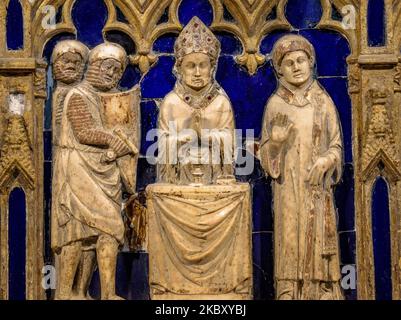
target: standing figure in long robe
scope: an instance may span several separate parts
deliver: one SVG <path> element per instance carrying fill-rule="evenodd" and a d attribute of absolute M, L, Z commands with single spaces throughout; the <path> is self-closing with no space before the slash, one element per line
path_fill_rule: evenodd
<path fill-rule="evenodd" d="M 121 214 L 122 200 L 122 179 L 117 160 L 132 153 L 132 148 L 111 130 L 105 128 L 101 112 L 101 92 L 118 92 L 116 88 L 125 68 L 127 59 L 125 50 L 117 44 L 105 43 L 94 48 L 89 55 L 88 69 L 84 81 L 67 93 L 62 114 L 59 145 L 60 151 L 58 159 L 60 163 L 57 167 L 65 178 L 59 193 L 54 201 L 53 215 L 54 227 L 52 234 L 52 248 L 59 256 L 59 289 L 56 299 L 73 299 L 73 285 L 83 248 L 95 250 L 99 269 L 102 299 L 119 299 L 115 292 L 115 274 L 118 249 L 123 243 L 124 235 L 124 225 Z"/>
<path fill-rule="evenodd" d="M 197 181 L 202 184 L 213 184 L 220 178 L 234 177 L 234 132 L 235 126 L 233 113 L 229 97 L 214 79 L 217 61 L 220 51 L 220 42 L 198 17 L 194 17 L 188 24 L 178 38 L 175 45 L 176 64 L 174 68 L 177 80 L 174 90 L 165 97 L 160 107 L 160 112 L 158 121 L 159 139 L 158 145 L 159 161 L 157 168 L 157 178 L 158 182 L 178 184 L 189 184 Z M 198 171 L 200 177 L 196 177 Z"/>
<path fill-rule="evenodd" d="M 339 182 L 342 173 L 343 151 L 340 123 L 336 108 L 330 97 L 313 77 L 313 70 L 315 62 L 315 54 L 313 46 L 303 37 L 296 35 L 287 35 L 278 40 L 273 49 L 272 58 L 279 81 L 278 91 L 269 99 L 264 115 L 260 155 L 264 170 L 273 178 L 274 208 L 275 287 L 277 299 L 341 299 L 339 251 L 336 217 L 333 193 L 333 185 Z"/>
<path fill-rule="evenodd" d="M 53 70 L 53 77 L 56 82 L 56 86 L 53 92 L 52 99 L 52 131 L 53 153 L 53 168 L 52 191 L 52 201 L 58 198 L 61 186 L 65 179 L 63 172 L 62 163 L 59 159 L 60 151 L 60 135 L 61 119 L 63 112 L 65 99 L 69 91 L 76 86 L 82 81 L 89 54 L 89 49 L 82 43 L 76 40 L 65 40 L 57 43 L 53 51 L 51 59 Z M 86 295 L 94 265 L 95 257 L 93 250 L 86 250 L 84 248 L 82 254 L 76 284 L 74 290 L 74 297 L 78 299 L 85 299 L 90 297 Z M 56 219 L 51 219 L 52 231 L 57 233 L 57 223 Z M 58 256 L 56 253 L 55 258 L 56 269 L 58 267 Z M 52 204 L 52 208 L 57 208 L 56 202 Z M 56 289 L 58 295 L 59 288 Z"/>

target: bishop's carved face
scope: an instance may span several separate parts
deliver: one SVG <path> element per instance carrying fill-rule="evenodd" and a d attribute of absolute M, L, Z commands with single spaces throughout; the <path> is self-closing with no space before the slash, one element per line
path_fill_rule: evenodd
<path fill-rule="evenodd" d="M 210 59 L 208 55 L 203 53 L 190 53 L 192 54 L 185 55 L 179 68 L 183 83 L 187 86 L 194 90 L 198 91 L 202 89 L 208 85 L 211 81 L 212 77 L 212 65 Z"/>
<path fill-rule="evenodd" d="M 298 87 L 303 85 L 309 80 L 312 75 L 312 63 L 307 54 L 303 51 L 299 50 L 299 51 L 290 52 L 285 55 L 281 63 L 279 70 L 279 74 L 283 76 L 286 81 L 290 84 Z"/>
<path fill-rule="evenodd" d="M 66 84 L 71 84 L 78 81 L 82 79 L 84 68 L 84 63 L 81 55 L 77 53 L 70 52 L 66 52 L 59 57 L 53 64 L 54 71 L 54 78 L 58 81 L 62 82 Z"/>

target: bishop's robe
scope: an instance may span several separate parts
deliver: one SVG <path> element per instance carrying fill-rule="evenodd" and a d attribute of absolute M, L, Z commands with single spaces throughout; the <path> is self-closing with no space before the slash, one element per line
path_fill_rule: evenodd
<path fill-rule="evenodd" d="M 159 160 L 157 168 L 157 178 L 158 182 L 178 184 L 187 184 L 194 182 L 193 165 L 200 159 L 203 176 L 201 181 L 205 184 L 214 184 L 219 176 L 233 175 L 234 155 L 234 132 L 235 126 L 233 113 L 230 101 L 223 89 L 215 83 L 208 87 L 199 95 L 192 95 L 177 81 L 176 88 L 166 96 L 161 105 L 158 122 L 159 138 L 158 144 Z M 185 133 L 185 129 L 190 129 L 196 135 L 190 143 L 183 144 L 176 140 L 179 135 Z M 201 132 L 205 129 L 210 130 L 206 135 Z"/>

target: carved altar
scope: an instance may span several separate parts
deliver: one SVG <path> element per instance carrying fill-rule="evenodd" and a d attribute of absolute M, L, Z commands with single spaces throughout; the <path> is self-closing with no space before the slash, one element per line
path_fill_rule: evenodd
<path fill-rule="evenodd" d="M 252 225 L 250 197 L 250 184 L 237 183 L 232 185 L 184 186 L 165 184 L 155 184 L 147 187 L 149 220 L 148 227 L 149 279 L 152 300 L 169 299 L 252 299 L 252 280 L 251 231 Z"/>

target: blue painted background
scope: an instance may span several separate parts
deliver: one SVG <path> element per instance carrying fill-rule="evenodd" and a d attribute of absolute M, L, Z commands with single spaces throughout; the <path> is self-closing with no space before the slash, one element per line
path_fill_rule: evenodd
<path fill-rule="evenodd" d="M 22 7 L 19 0 L 10 0 L 7 7 L 6 26 L 6 42 L 8 50 L 17 50 L 22 49 L 24 44 L 23 33 L 23 20 Z"/>
<path fill-rule="evenodd" d="M 369 46 L 376 47 L 384 46 L 386 43 L 386 31 L 385 24 L 386 26 L 385 13 L 385 5 L 384 0 L 370 0 L 368 6 L 368 22 L 367 26 L 368 30 L 368 42 Z"/>
<path fill-rule="evenodd" d="M 375 271 L 375 278 L 376 300 L 391 300 L 392 296 L 391 267 L 391 250 L 390 227 L 389 229 L 390 221 L 389 198 L 388 186 L 386 180 L 380 177 L 376 181 L 373 187 L 372 196 L 372 235 L 374 244 L 373 248 Z"/>
<path fill-rule="evenodd" d="M 26 202 L 24 190 L 20 188 L 14 188 L 10 194 L 9 199 L 9 232 L 8 236 L 9 256 L 9 300 L 25 300 L 26 296 L 26 278 L 25 280 L 26 270 L 25 266 L 26 258 Z"/>
<path fill-rule="evenodd" d="M 349 46 L 345 38 L 336 32 L 314 29 L 323 14 L 319 0 L 289 0 L 286 9 L 286 17 L 293 27 L 291 32 L 300 34 L 307 38 L 315 47 L 317 58 L 316 74 L 319 81 L 333 99 L 337 107 L 341 121 L 345 148 L 345 161 L 343 177 L 335 192 L 338 215 L 338 228 L 340 243 L 342 265 L 355 265 L 354 182 L 353 178 L 351 104 L 347 89 L 347 67 L 345 59 L 350 53 Z M 228 33 L 216 33 L 222 44 L 222 52 L 219 62 L 216 77 L 229 96 L 233 105 L 237 129 L 254 129 L 257 137 L 260 133 L 265 104 L 276 88 L 277 83 L 270 60 L 259 68 L 256 75 L 250 76 L 247 71 L 235 63 L 234 57 L 242 52 L 240 41 Z M 238 178 L 243 181 L 249 181 L 253 187 L 253 250 L 254 272 L 254 299 L 274 299 L 273 280 L 273 220 L 271 206 L 271 193 L 270 180 L 266 178 L 257 160 L 256 167 L 251 175 Z M 156 127 L 158 112 L 157 104 L 174 87 L 175 79 L 171 71 L 174 64 L 173 47 L 177 35 L 167 34 L 156 40 L 152 50 L 161 55 L 157 63 L 141 81 L 142 99 L 141 107 L 142 119 L 142 136 L 141 153 L 144 154 L 151 143 L 144 141 L 147 130 Z M 147 253 L 124 253 L 119 254 L 117 278 L 117 292 L 128 299 L 148 299 L 147 270 Z M 73 8 L 73 20 L 77 30 L 77 39 L 83 42 L 91 48 L 104 41 L 102 34 L 102 29 L 107 19 L 107 10 L 102 0 L 77 0 Z M 51 198 L 51 94 L 53 86 L 50 66 L 48 72 L 48 98 L 45 109 L 44 134 L 45 238 L 46 263 L 53 263 L 49 246 L 50 233 L 49 221 Z M 184 25 L 196 14 L 209 26 L 212 21 L 213 15 L 212 8 L 207 0 L 183 0 L 179 8 L 179 19 Z M 155 168 L 148 164 L 145 158 L 141 158 L 138 165 L 138 190 L 143 190 L 150 183 L 155 182 Z M 137 67 L 129 66 L 120 84 L 121 88 L 129 88 L 138 83 L 141 78 Z M 129 38 L 120 32 L 109 32 L 106 36 L 107 40 L 116 41 L 123 45 L 129 53 L 135 52 L 135 46 Z M 275 41 L 286 32 L 282 31 L 275 31 L 264 38 L 261 45 L 261 53 L 268 55 Z M 55 44 L 62 39 L 75 38 L 74 34 L 62 34 L 49 41 L 43 54 L 48 61 Z M 380 204 L 387 199 L 380 184 L 375 192 L 376 202 Z M 374 45 L 380 42 L 381 26 L 376 27 L 372 25 Z M 92 295 L 97 296 L 99 289 L 98 276 L 95 274 L 91 289 Z M 346 294 L 347 299 L 356 299 L 356 290 L 348 290 Z M 127 20 L 118 9 L 118 21 Z M 339 13 L 333 9 L 332 18 L 339 19 Z M 377 233 L 379 239 L 384 237 L 379 226 Z M 377 256 L 379 260 L 384 255 L 377 250 Z M 274 11 L 267 19 L 275 19 Z M 229 13 L 225 12 L 226 19 L 232 19 Z M 383 229 L 388 221 L 382 221 Z"/>

